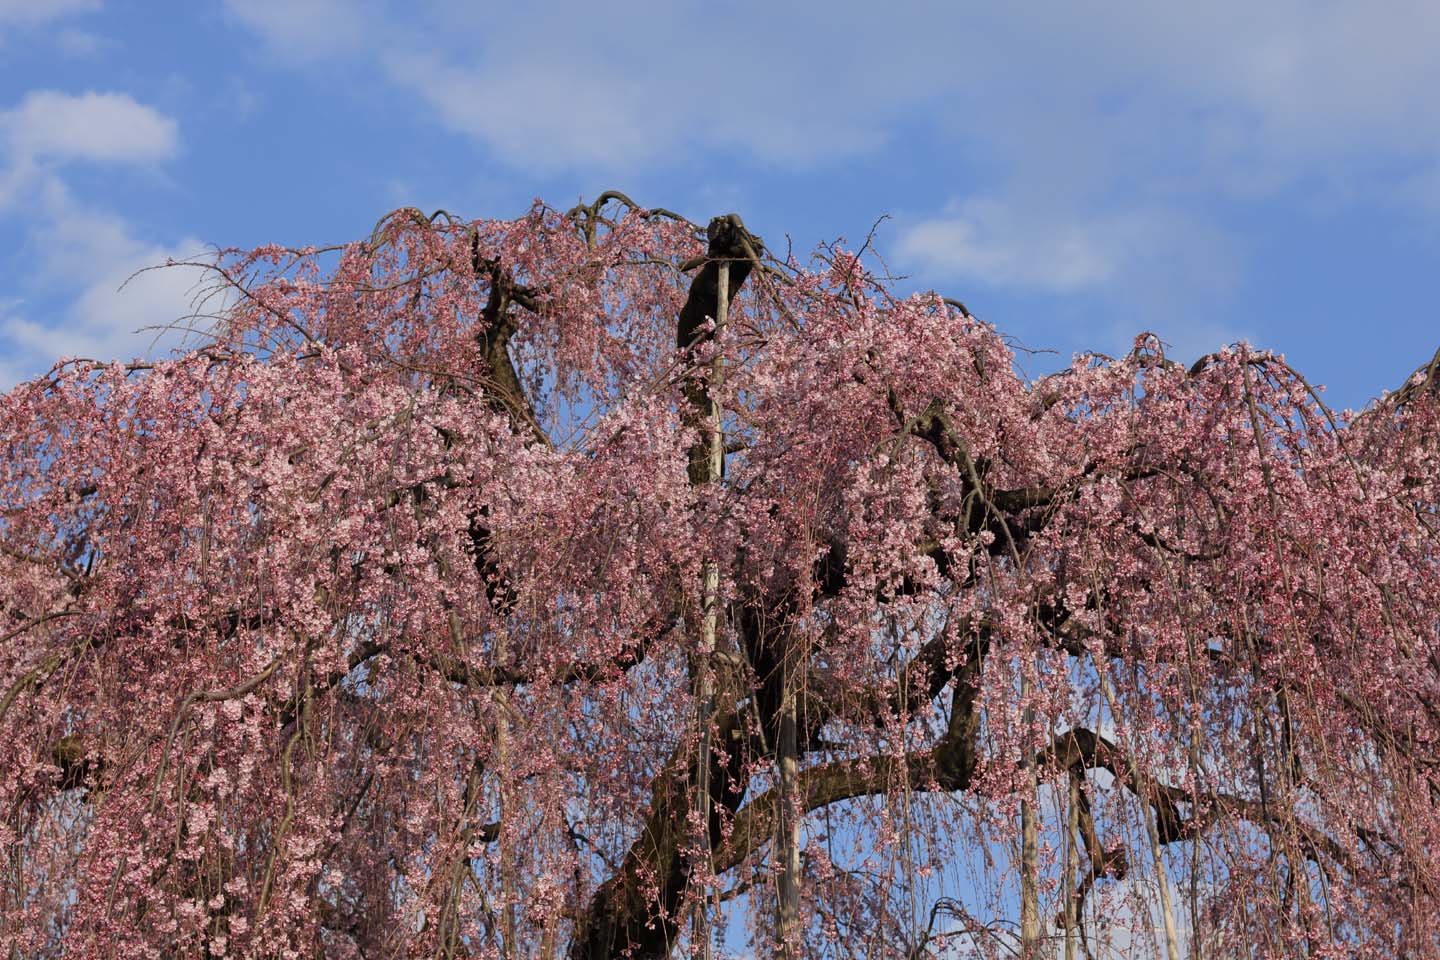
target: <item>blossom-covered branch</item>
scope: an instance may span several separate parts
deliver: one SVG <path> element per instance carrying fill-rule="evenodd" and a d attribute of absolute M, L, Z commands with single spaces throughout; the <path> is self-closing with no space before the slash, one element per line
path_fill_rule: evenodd
<path fill-rule="evenodd" d="M 1334 412 L 1285 360 L 1238 343 L 1183 367 L 1147 334 L 1124 357 L 1081 356 L 1059 374 L 1024 378 L 1004 337 L 949 297 L 903 294 L 840 244 L 805 261 L 775 254 L 732 213 L 697 225 L 610 191 L 590 203 L 494 221 L 396 211 L 354 245 L 221 251 L 210 269 L 229 304 L 202 349 L 132 366 L 68 358 L 0 399 L 0 951 L 15 955 L 678 957 L 712 936 L 760 954 L 915 957 L 1047 950 L 1048 937 L 1081 936 L 1097 951 L 1158 939 L 1212 956 L 1440 956 L 1440 565 L 1435 546 L 1440 447 L 1434 362 L 1361 414 Z"/>

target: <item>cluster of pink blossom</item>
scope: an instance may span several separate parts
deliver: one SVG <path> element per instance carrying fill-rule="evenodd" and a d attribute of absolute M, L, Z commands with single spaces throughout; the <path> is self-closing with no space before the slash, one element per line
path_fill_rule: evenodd
<path fill-rule="evenodd" d="M 756 946 L 774 938 L 782 810 L 801 822 L 803 953 L 821 956 L 998 956 L 1012 949 L 1123 951 L 1168 939 L 1195 956 L 1440 957 L 1440 554 L 1435 547 L 1440 420 L 1428 379 L 1358 415 L 1334 416 L 1283 359 L 1238 345 L 1182 368 L 1145 336 L 1126 357 L 1081 356 L 1063 373 L 1026 381 L 998 332 L 938 295 L 899 297 L 850 253 L 824 249 L 811 266 L 771 258 L 752 236 L 737 254 L 670 214 L 621 201 L 561 212 L 540 205 L 520 220 L 464 222 L 399 210 L 364 241 L 338 249 L 225 251 L 211 268 L 233 304 L 199 349 L 132 367 L 71 359 L 0 397 L 0 946 L 7 956 L 661 956 L 695 950 L 743 911 Z M 677 346 L 677 320 L 722 259 L 732 262 L 725 320 Z M 697 388 L 719 409 L 724 475 L 696 482 Z M 797 720 L 798 786 L 784 786 L 777 740 L 787 708 Z M 994 923 L 1040 915 L 1041 942 Z"/>

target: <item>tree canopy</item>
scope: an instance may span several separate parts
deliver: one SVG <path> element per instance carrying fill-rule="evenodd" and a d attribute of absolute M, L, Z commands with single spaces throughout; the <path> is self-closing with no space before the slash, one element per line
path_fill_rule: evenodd
<path fill-rule="evenodd" d="M 1440 957 L 1440 559 L 1436 538 L 1437 405 L 1433 364 L 1360 414 L 1336 414 L 1283 358 L 1238 344 L 1182 367 L 1145 335 L 1126 356 L 1079 355 L 1065 371 L 1027 379 L 1002 334 L 939 294 L 906 295 L 861 251 L 824 246 L 808 261 L 776 255 L 733 214 L 702 227 L 610 192 L 590 205 L 477 222 L 401 209 L 363 240 L 337 248 L 226 250 L 204 265 L 221 305 L 198 345 L 165 361 L 128 365 L 71 359 L 0 397 L 0 944 L 5 956 L 664 957 L 739 950 L 799 957 Z"/>

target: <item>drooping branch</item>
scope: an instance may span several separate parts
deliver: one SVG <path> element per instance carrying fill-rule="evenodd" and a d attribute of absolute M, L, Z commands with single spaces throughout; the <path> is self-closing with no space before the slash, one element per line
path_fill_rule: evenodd
<path fill-rule="evenodd" d="M 1387 411 L 1339 423 L 1277 358 L 1231 349 L 1180 369 L 1150 342 L 1026 385 L 1002 336 L 934 297 L 901 297 L 836 248 L 817 270 L 771 260 L 736 217 L 717 218 L 701 246 L 694 225 L 610 191 L 566 213 L 544 206 L 508 223 L 394 214 L 377 240 L 345 247 L 338 270 L 303 250 L 225 254 L 234 279 L 255 278 L 215 349 L 132 368 L 72 364 L 0 404 L 4 655 L 0 715 L 10 765 L 0 832 L 22 839 L 0 891 L 1 939 L 12 952 L 94 952 L 94 930 L 114 933 L 118 953 L 463 953 L 659 957 L 738 928 L 725 899 L 743 897 L 752 916 L 788 899 L 777 928 L 799 939 L 809 892 L 816 923 L 851 932 L 867 921 L 892 954 L 913 949 L 896 873 L 842 864 L 807 891 L 795 852 L 805 814 L 841 805 L 895 812 L 908 791 L 980 792 L 984 744 L 1031 742 L 984 781 L 986 801 L 1035 803 L 1037 779 L 1071 781 L 1066 930 L 1083 932 L 1077 901 L 1146 847 L 1118 829 L 1143 815 L 1151 844 L 1191 842 L 1193 926 L 1297 921 L 1292 946 L 1418 956 L 1434 953 L 1435 860 L 1426 841 L 1436 813 L 1435 609 L 1433 360 Z M 1093 679 L 1136 661 L 1108 715 L 1153 740 L 1114 744 L 1086 729 L 1049 739 L 1098 695 Z M 1253 901 L 1200 909 L 1201 870 L 1217 885 L 1252 883 Z M 1190 729 L 1192 783 L 1142 758 L 1177 755 Z M 575 424 L 577 440 L 544 449 L 545 431 Z M 918 832 L 903 843 L 952 850 L 945 837 Z M 689 298 L 679 307 L 673 272 L 688 274 Z"/>
<path fill-rule="evenodd" d="M 1325 866 L 1335 865 L 1353 875 L 1360 867 L 1338 841 L 1293 812 L 1232 795 L 1208 792 L 1201 803 L 1186 789 L 1150 780 L 1140 784 L 1125 753 L 1116 744 L 1086 728 L 1076 728 L 1057 737 L 1032 759 L 1039 772 L 1078 774 L 1088 770 L 1106 770 L 1116 782 L 1153 809 L 1158 841 L 1162 846 L 1189 839 L 1227 817 L 1251 823 L 1279 844 L 1298 836 L 1302 855 Z M 889 754 L 841 760 L 805 769 L 799 777 L 803 809 L 813 811 L 835 803 L 899 790 L 953 792 L 968 790 L 978 762 L 975 739 L 979 718 L 974 709 L 975 685 L 958 681 L 948 732 L 934 746 L 897 757 Z M 755 797 L 736 813 L 729 839 L 716 853 L 716 870 L 723 872 L 739 866 L 773 839 L 779 792 L 773 788 Z M 1088 804 L 1081 793 L 1081 834 L 1092 864 L 1076 895 L 1083 899 L 1085 890 L 1101 876 L 1123 877 L 1127 869 L 1123 849 L 1107 849 L 1101 842 Z"/>
<path fill-rule="evenodd" d="M 1138 799 L 1153 808 L 1158 842 L 1165 845 L 1188 839 L 1214 825 L 1226 816 L 1251 823 L 1279 843 L 1286 843 L 1287 835 L 1300 837 L 1306 858 L 1321 863 L 1321 857 L 1353 874 L 1359 868 L 1352 856 L 1332 837 L 1308 823 L 1297 813 L 1274 804 L 1218 792 L 1208 792 L 1197 798 L 1191 791 L 1150 778 L 1140 779 L 1133 764 L 1118 745 L 1086 728 L 1076 728 L 1056 738 L 1037 758 L 1037 766 L 1058 770 L 1104 770 Z M 1182 812 L 1182 804 L 1192 811 L 1188 817 Z"/>

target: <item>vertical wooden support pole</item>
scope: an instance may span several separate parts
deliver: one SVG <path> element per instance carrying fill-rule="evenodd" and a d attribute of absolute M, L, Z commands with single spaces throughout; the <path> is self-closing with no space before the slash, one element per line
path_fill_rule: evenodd
<path fill-rule="evenodd" d="M 696 800 L 707 872 L 713 867 L 710 830 L 711 808 L 710 759 L 714 702 L 713 655 L 716 648 L 719 599 L 719 571 L 717 563 L 712 559 L 706 561 L 702 571 L 702 600 L 701 633 L 695 672 L 698 742 L 695 780 Z M 724 473 L 724 445 L 721 407 L 717 396 L 725 375 L 718 340 L 728 320 L 729 262 L 723 260 L 717 264 L 717 298 L 714 339 L 716 354 L 711 363 L 703 420 L 708 454 L 704 480 L 708 484 L 718 484 Z M 692 913 L 692 933 L 700 957 L 709 960 L 711 947 L 703 892 Z"/>
<path fill-rule="evenodd" d="M 1075 875 L 1078 868 L 1079 802 L 1079 775 L 1072 770 L 1067 777 L 1068 784 L 1067 821 L 1065 851 L 1065 869 L 1063 894 L 1065 898 L 1064 918 L 1065 928 L 1065 939 L 1064 954 L 1065 960 L 1075 960 L 1076 936 L 1079 919 L 1077 909 Z"/>
<path fill-rule="evenodd" d="M 799 911 L 801 878 L 800 833 L 801 810 L 797 795 L 798 761 L 797 724 L 792 652 L 787 645 L 782 662 L 782 689 L 776 748 L 779 788 L 776 844 L 775 849 L 780 862 L 778 885 L 778 931 L 781 941 L 780 956 L 786 960 L 796 960 L 800 955 L 801 929 Z"/>
<path fill-rule="evenodd" d="M 1038 900 L 1038 841 L 1035 809 L 1038 791 L 1038 778 L 1027 746 L 1021 764 L 1026 776 L 1026 794 L 1020 805 L 1021 828 L 1021 957 L 1025 960 L 1034 960 L 1038 957 L 1041 936 Z M 1028 731 L 1034 720 L 1034 710 L 1028 703 L 1031 687 L 1029 680 L 1022 676 L 1020 690 L 1022 702 L 1027 702 L 1023 714 L 1026 731 L 1025 742 L 1029 742 Z"/>

